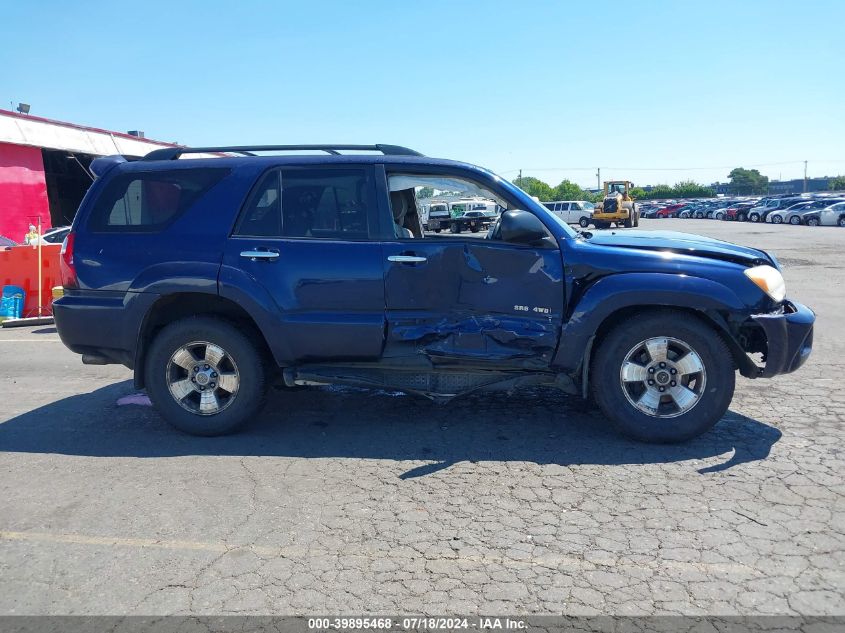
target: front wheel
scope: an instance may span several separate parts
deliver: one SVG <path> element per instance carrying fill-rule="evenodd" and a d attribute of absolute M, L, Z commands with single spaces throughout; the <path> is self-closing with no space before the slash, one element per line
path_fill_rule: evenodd
<path fill-rule="evenodd" d="M 737 221 L 744 222 L 748 219 L 745 214 L 741 213 L 736 216 Z M 752 222 L 756 222 L 759 220 L 759 216 L 757 220 L 751 220 Z"/>
<path fill-rule="evenodd" d="M 840 218 L 838 220 L 838 226 L 843 227 L 845 227 L 845 216 L 840 216 Z"/>
<path fill-rule="evenodd" d="M 434 232 L 438 234 L 441 233 L 442 228 L 438 228 L 434 229 Z"/>
<path fill-rule="evenodd" d="M 799 216 L 792 216 L 788 222 L 792 225 L 797 225 L 801 224 L 801 220 Z"/>
<path fill-rule="evenodd" d="M 756 223 L 760 221 L 760 215 L 757 213 L 751 213 L 748 218 L 750 222 Z"/>
<path fill-rule="evenodd" d="M 590 375 L 593 395 L 600 408 L 620 432 L 639 441 L 665 443 L 684 441 L 700 435 L 714 426 L 727 411 L 733 396 L 735 384 L 734 364 L 729 350 L 717 332 L 703 322 L 684 313 L 671 311 L 662 311 L 649 314 L 638 320 L 634 329 L 626 322 L 612 330 L 601 343 L 595 356 Z"/>
<path fill-rule="evenodd" d="M 150 399 L 167 422 L 181 431 L 194 435 L 213 436 L 231 432 L 256 415 L 262 405 L 265 392 L 266 372 L 260 353 L 251 339 L 233 325 L 225 321 L 209 317 L 190 317 L 170 324 L 160 331 L 152 341 L 145 364 L 145 381 Z"/>
<path fill-rule="evenodd" d="M 783 222 L 783 218 L 778 215 L 774 215 L 776 216 L 772 216 L 772 223 L 775 224 L 780 224 Z"/>
<path fill-rule="evenodd" d="M 456 222 L 452 222 L 450 226 L 450 232 L 454 234 L 457 234 L 461 233 L 461 229 L 460 225 Z"/>

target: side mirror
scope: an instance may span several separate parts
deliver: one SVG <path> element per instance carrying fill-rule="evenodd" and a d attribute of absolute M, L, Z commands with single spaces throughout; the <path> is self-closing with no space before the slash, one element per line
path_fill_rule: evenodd
<path fill-rule="evenodd" d="M 510 210 L 503 213 L 501 217 L 499 234 L 502 241 L 533 246 L 542 245 L 549 236 L 549 233 L 541 221 L 534 214 L 521 210 Z"/>

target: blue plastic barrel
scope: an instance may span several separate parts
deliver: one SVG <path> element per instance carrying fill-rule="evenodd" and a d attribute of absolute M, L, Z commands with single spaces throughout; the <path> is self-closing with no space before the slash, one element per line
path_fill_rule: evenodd
<path fill-rule="evenodd" d="M 23 288 L 16 286 L 8 285 L 3 287 L 2 294 L 2 298 L 0 298 L 0 320 L 10 318 L 20 318 L 22 314 L 25 297 L 25 292 Z"/>

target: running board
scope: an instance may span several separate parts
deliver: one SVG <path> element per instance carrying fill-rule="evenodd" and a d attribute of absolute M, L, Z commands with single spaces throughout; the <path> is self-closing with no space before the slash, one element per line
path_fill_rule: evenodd
<path fill-rule="evenodd" d="M 474 372 L 444 371 L 430 372 L 412 371 L 390 368 L 323 366 L 310 366 L 295 368 L 286 368 L 283 372 L 285 386 L 341 384 L 369 388 L 400 391 L 424 396 L 433 400 L 444 402 L 455 397 L 482 390 L 503 390 L 508 391 L 523 387 L 544 385 L 554 387 L 568 393 L 576 394 L 577 390 L 573 381 L 568 375 L 556 373 Z"/>

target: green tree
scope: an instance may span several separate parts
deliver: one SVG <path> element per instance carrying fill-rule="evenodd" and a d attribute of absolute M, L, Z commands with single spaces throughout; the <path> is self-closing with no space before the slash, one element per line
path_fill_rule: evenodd
<path fill-rule="evenodd" d="M 419 189 L 416 193 L 416 197 L 421 199 L 426 198 L 432 198 L 434 195 L 434 189 L 428 186 L 424 186 Z"/>
<path fill-rule="evenodd" d="M 674 188 L 668 185 L 660 184 L 653 187 L 647 194 L 647 199 L 665 199 L 677 197 L 676 193 Z"/>
<path fill-rule="evenodd" d="M 675 197 L 684 198 L 692 198 L 713 197 L 716 193 L 710 188 L 693 181 L 681 181 L 674 186 L 675 193 Z"/>
<path fill-rule="evenodd" d="M 761 174 L 756 168 L 750 170 L 739 167 L 732 170 L 728 176 L 731 182 L 730 189 L 731 193 L 740 194 L 762 194 L 767 192 L 769 179 Z"/>
<path fill-rule="evenodd" d="M 537 198 L 542 201 L 548 201 L 554 199 L 553 195 L 554 191 L 550 185 L 534 177 L 523 177 L 516 179 L 515 184 L 528 194 Z"/>
<path fill-rule="evenodd" d="M 564 180 L 553 189 L 554 200 L 585 200 L 589 193 L 584 191 L 580 186 L 568 180 Z"/>
<path fill-rule="evenodd" d="M 829 181 L 829 189 L 834 191 L 845 190 L 845 176 L 840 175 L 834 178 Z"/>

